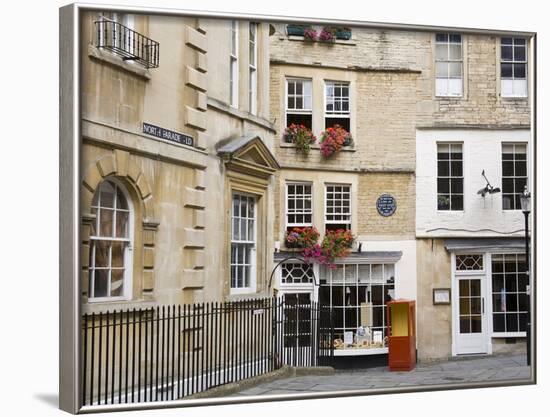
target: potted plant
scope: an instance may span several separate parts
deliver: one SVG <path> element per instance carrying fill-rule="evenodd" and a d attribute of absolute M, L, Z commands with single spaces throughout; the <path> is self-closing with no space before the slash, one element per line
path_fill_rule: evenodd
<path fill-rule="evenodd" d="M 327 158 L 340 151 L 343 146 L 347 146 L 351 144 L 353 140 L 350 133 L 340 125 L 335 125 L 328 128 L 322 133 L 320 144 L 322 155 Z"/>
<path fill-rule="evenodd" d="M 299 248 L 303 249 L 311 247 L 315 245 L 319 237 L 319 233 L 317 229 L 313 226 L 301 227 L 295 227 L 289 230 L 285 234 L 285 246 L 288 248 Z"/>
<path fill-rule="evenodd" d="M 315 261 L 321 264 L 327 265 L 330 267 L 334 267 L 334 260 L 338 258 L 342 258 L 349 255 L 355 238 L 350 230 L 339 229 L 337 230 L 328 230 L 325 235 L 321 244 L 316 244 L 310 247 L 304 249 L 303 254 L 306 261 Z"/>
<path fill-rule="evenodd" d="M 347 40 L 351 39 L 351 29 L 347 27 L 337 27 L 335 31 L 335 35 L 336 39 L 343 40 Z"/>
<path fill-rule="evenodd" d="M 318 36 L 318 40 L 322 42 L 334 42 L 335 38 L 335 29 L 331 27 L 324 27 L 321 31 Z"/>
<path fill-rule="evenodd" d="M 310 27 L 308 27 L 304 29 L 304 34 L 303 32 L 304 38 L 304 40 L 313 41 L 311 42 L 317 41 L 318 37 L 318 32 L 314 29 Z"/>
<path fill-rule="evenodd" d="M 316 142 L 316 138 L 313 134 L 310 129 L 301 124 L 292 124 L 286 128 L 283 135 L 284 142 L 295 144 L 296 150 L 301 152 L 307 155 L 311 149 L 311 145 Z"/>

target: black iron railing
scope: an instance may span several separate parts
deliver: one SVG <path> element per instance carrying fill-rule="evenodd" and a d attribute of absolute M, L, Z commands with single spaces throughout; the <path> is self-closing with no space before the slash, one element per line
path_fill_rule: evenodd
<path fill-rule="evenodd" d="M 124 61 L 134 61 L 139 63 L 148 68 L 157 68 L 159 65 L 159 43 L 115 21 L 104 19 L 94 22 L 96 30 L 96 47 L 103 48 L 113 52 L 121 56 Z"/>
<path fill-rule="evenodd" d="M 285 305 L 281 298 L 265 298 L 230 302 L 218 302 L 116 311 L 82 316 L 82 403 L 87 405 L 147 402 L 180 399 L 222 385 L 274 371 L 284 365 L 297 366 L 309 366 L 330 365 L 333 354 L 332 342 L 333 332 L 332 314 L 327 308 L 321 307 L 316 303 Z"/>

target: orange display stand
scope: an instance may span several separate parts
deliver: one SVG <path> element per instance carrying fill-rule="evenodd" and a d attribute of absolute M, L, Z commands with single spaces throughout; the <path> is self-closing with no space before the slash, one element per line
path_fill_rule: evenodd
<path fill-rule="evenodd" d="M 395 300 L 387 303 L 388 333 L 388 364 L 391 371 L 409 371 L 415 368 L 416 364 L 416 337 L 415 314 L 415 301 L 407 300 Z"/>

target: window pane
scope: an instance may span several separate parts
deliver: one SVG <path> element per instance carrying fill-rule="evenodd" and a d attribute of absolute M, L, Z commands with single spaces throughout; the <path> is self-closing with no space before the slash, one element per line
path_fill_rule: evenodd
<path fill-rule="evenodd" d="M 100 190 L 100 201 L 101 207 L 105 207 L 114 208 L 114 197 L 115 193 L 114 186 L 109 181 L 105 181 L 101 183 Z"/>
<path fill-rule="evenodd" d="M 110 296 L 122 296 L 123 294 L 124 271 L 124 269 L 115 269 L 111 271 L 111 292 Z"/>
<path fill-rule="evenodd" d="M 436 77 L 438 77 L 447 78 L 449 75 L 448 67 L 448 63 L 446 62 L 437 62 L 436 65 Z"/>
<path fill-rule="evenodd" d="M 512 45 L 512 38 L 504 37 L 502 38 L 501 39 L 501 44 L 504 45 Z"/>
<path fill-rule="evenodd" d="M 502 166 L 503 176 L 510 177 L 510 176 L 514 176 L 514 162 L 510 161 L 503 161 Z"/>
<path fill-rule="evenodd" d="M 514 64 L 514 78 L 517 79 L 525 79 L 526 77 L 525 64 Z"/>
<path fill-rule="evenodd" d="M 109 271 L 105 269 L 99 270 L 94 270 L 94 292 L 93 297 L 108 297 L 108 285 Z"/>
<path fill-rule="evenodd" d="M 117 209 L 116 214 L 116 231 L 115 236 L 118 237 L 127 238 L 129 237 L 128 230 L 128 224 L 129 212 L 119 211 Z"/>
<path fill-rule="evenodd" d="M 463 179 L 461 178 L 455 178 L 451 179 L 451 193 L 455 193 L 462 194 L 463 192 Z"/>
<path fill-rule="evenodd" d="M 470 333 L 470 318 L 468 317 L 461 317 L 460 320 L 460 333 Z"/>
<path fill-rule="evenodd" d="M 514 61 L 525 61 L 526 59 L 525 48 L 526 50 L 525 46 L 515 46 L 514 49 Z"/>
<path fill-rule="evenodd" d="M 451 210 L 463 210 L 463 196 L 461 195 L 451 195 Z"/>
<path fill-rule="evenodd" d="M 437 201 L 438 205 L 438 210 L 449 210 L 450 208 L 450 199 L 449 195 L 445 195 L 439 194 L 438 197 Z"/>
<path fill-rule="evenodd" d="M 504 78 L 512 78 L 512 64 L 508 64 L 502 63 L 501 66 L 501 77 Z"/>
<path fill-rule="evenodd" d="M 505 318 L 504 314 L 494 314 L 493 317 L 493 330 L 496 332 L 505 332 Z"/>
<path fill-rule="evenodd" d="M 506 314 L 506 331 L 509 332 L 516 332 L 519 330 L 518 325 L 518 315 L 516 314 Z"/>
<path fill-rule="evenodd" d="M 510 46 L 506 46 L 505 45 L 501 46 L 501 60 L 504 61 L 512 61 L 513 55 L 513 50 L 511 44 Z"/>
<path fill-rule="evenodd" d="M 462 177 L 463 174 L 462 169 L 462 161 L 452 161 L 451 164 L 451 176 L 456 177 Z"/>
<path fill-rule="evenodd" d="M 95 247 L 95 268 L 102 267 L 109 267 L 109 250 L 110 246 L 108 241 L 94 240 L 93 244 Z"/>
<path fill-rule="evenodd" d="M 116 206 L 117 204 L 117 209 L 122 209 L 126 210 L 128 209 L 128 205 L 126 199 L 126 198 L 120 188 L 121 187 L 117 187 L 117 199 Z"/>
<path fill-rule="evenodd" d="M 122 242 L 112 242 L 111 247 L 112 247 L 111 251 L 111 266 L 114 267 L 124 267 L 124 253 L 126 244 Z"/>
<path fill-rule="evenodd" d="M 438 176 L 443 177 L 449 176 L 450 173 L 449 164 L 447 161 L 439 161 L 438 164 Z"/>
<path fill-rule="evenodd" d="M 100 226 L 99 235 L 106 237 L 113 237 L 113 218 L 114 210 L 102 208 L 100 211 Z"/>
<path fill-rule="evenodd" d="M 449 179 L 445 178 L 438 178 L 437 181 L 437 192 L 440 194 L 448 194 L 450 191 L 450 184 Z"/>
<path fill-rule="evenodd" d="M 445 34 L 440 33 L 436 34 L 436 42 L 448 42 L 448 34 Z"/>
<path fill-rule="evenodd" d="M 481 317 L 480 315 L 476 315 L 471 317 L 471 332 L 474 333 L 481 333 Z"/>
<path fill-rule="evenodd" d="M 462 56 L 462 48 L 461 44 L 453 44 L 449 45 L 449 58 L 452 60 L 461 60 Z"/>
<path fill-rule="evenodd" d="M 446 44 L 436 44 L 436 60 L 447 60 L 448 58 L 448 45 Z"/>
<path fill-rule="evenodd" d="M 449 37 L 449 41 L 453 43 L 461 43 L 461 35 L 459 34 L 450 34 Z"/>

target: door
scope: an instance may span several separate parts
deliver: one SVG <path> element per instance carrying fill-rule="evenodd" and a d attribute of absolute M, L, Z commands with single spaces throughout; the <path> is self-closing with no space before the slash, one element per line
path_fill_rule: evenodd
<path fill-rule="evenodd" d="M 283 336 L 284 358 L 285 363 L 294 366 L 305 366 L 312 353 L 311 349 L 312 343 L 312 300 L 311 293 L 307 292 L 300 292 L 292 293 L 288 292 L 283 294 Z"/>
<path fill-rule="evenodd" d="M 487 328 L 486 312 L 485 275 L 467 275 L 463 276 L 457 275 L 453 301 L 453 310 L 455 346 L 455 354 L 480 354 L 487 353 L 487 337 L 488 333 Z"/>

